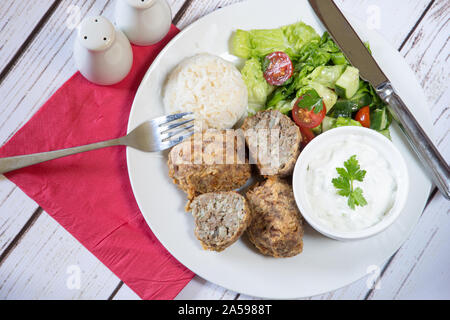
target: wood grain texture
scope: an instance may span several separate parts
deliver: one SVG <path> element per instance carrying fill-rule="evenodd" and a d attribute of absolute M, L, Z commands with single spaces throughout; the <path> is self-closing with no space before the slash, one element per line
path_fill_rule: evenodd
<path fill-rule="evenodd" d="M 9 247 L 14 239 L 36 210 L 37 210 L 38 206 L 34 201 L 26 196 L 21 190 L 8 180 L 1 175 L 0 176 L 0 257 L 3 256 L 4 251 Z"/>
<path fill-rule="evenodd" d="M 369 298 L 372 299 L 450 299 L 450 243 L 448 239 L 450 232 L 450 211 L 449 202 L 437 192 L 432 201 L 424 211 L 422 216 L 412 235 L 409 239 L 401 248 L 395 256 L 392 262 L 379 282 L 381 288 L 373 291 Z"/>
<path fill-rule="evenodd" d="M 238 294 L 235 292 L 225 289 L 221 287 L 196 276 L 178 295 L 175 299 L 178 300 L 231 300 L 235 299 Z"/>
<path fill-rule="evenodd" d="M 26 1 L 2 0 L 0 4 L 0 72 L 5 68 L 21 47 L 26 39 L 28 38 L 38 24 L 41 19 L 54 2 L 54 0 Z"/>
<path fill-rule="evenodd" d="M 450 139 L 449 135 L 450 123 L 450 107 L 449 109 L 450 95 L 449 89 L 450 81 L 450 63 L 449 59 L 450 47 L 449 37 L 450 33 L 450 1 L 435 1 L 428 12 L 409 39 L 401 51 L 407 61 L 416 74 L 423 88 L 430 106 L 432 120 L 434 128 L 435 140 L 438 148 L 443 154 L 447 161 L 450 161 Z"/>
<path fill-rule="evenodd" d="M 125 284 L 122 284 L 122 285 L 112 298 L 112 300 L 140 300 L 140 297 Z"/>
<path fill-rule="evenodd" d="M 0 299 L 106 299 L 119 282 L 118 278 L 113 274 L 55 221 L 50 216 L 43 214 L 37 220 L 33 226 L 33 232 L 26 233 L 17 246 L 0 266 Z M 79 282 L 74 278 L 79 274 Z"/>
<path fill-rule="evenodd" d="M 134 299 L 139 298 L 125 285 L 119 287 L 120 281 L 93 256 L 47 215 L 41 215 L 33 224 L 0 265 L 0 296 L 43 299 L 58 295 L 67 299 L 86 298 L 106 299 L 114 293 L 113 299 Z M 40 106 L 75 70 L 72 60 L 72 31 L 65 26 L 68 5 L 78 5 L 83 15 L 103 14 L 111 19 L 114 1 L 74 1 L 64 0 L 21 55 L 0 86 L 0 95 L 4 98 L 0 104 L 0 145 L 4 142 L 25 123 Z M 405 43 L 405 39 L 431 1 L 401 1 L 376 1 L 381 10 L 382 24 L 380 32 L 398 49 L 403 43 L 403 52 L 426 90 L 434 90 L 433 83 L 440 77 L 438 93 L 439 97 L 430 104 L 441 151 L 448 149 L 448 87 L 448 32 L 446 28 L 448 12 L 448 2 L 437 0 Z M 414 234 L 404 247 L 409 249 L 400 256 L 396 256 L 386 270 L 381 281 L 382 287 L 387 291 L 373 291 L 369 298 L 390 297 L 413 297 L 412 291 L 427 288 L 426 282 L 435 269 L 440 271 L 433 288 L 439 288 L 439 282 L 447 280 L 448 273 L 437 265 L 441 260 L 428 251 L 434 247 L 440 254 L 449 247 L 443 246 L 441 231 L 437 231 L 432 239 L 432 233 Z M 0 254 L 17 234 L 35 211 L 36 205 L 8 181 L 0 179 Z M 222 299 L 247 298 L 196 277 L 179 295 L 178 299 Z M 239 0 L 192 0 L 181 15 L 178 27 L 183 28 L 203 15 Z M 312 299 L 364 299 L 369 291 L 365 278 L 353 284 L 331 293 L 316 297 Z M 374 2 L 367 0 L 337 0 L 339 7 L 347 11 L 364 15 Z M 68 265 L 80 265 L 83 272 L 82 289 L 73 291 L 66 287 Z M 448 203 L 439 206 L 438 199 L 434 199 L 427 210 L 448 210 Z M 410 241 L 420 242 L 424 239 L 430 243 L 422 253 L 423 247 L 407 246 Z M 174 16 L 183 5 L 184 1 L 170 1 Z M 446 224 L 445 216 L 438 216 L 427 225 Z M 401 274 L 394 272 L 398 268 L 404 272 L 409 266 L 412 270 L 408 278 L 401 278 Z M 7 0 L 0 3 L 0 18 L 3 13 Z M 398 293 L 393 294 L 404 280 L 404 284 Z M 436 43 L 445 44 L 440 51 Z M 419 257 L 414 265 L 411 257 Z M 10 23 L 20 23 L 13 19 Z"/>

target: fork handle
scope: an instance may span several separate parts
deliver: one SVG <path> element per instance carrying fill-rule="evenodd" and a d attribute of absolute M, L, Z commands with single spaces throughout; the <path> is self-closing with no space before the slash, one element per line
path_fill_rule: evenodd
<path fill-rule="evenodd" d="M 15 170 L 43 162 L 67 156 L 111 146 L 122 145 L 121 139 L 119 138 L 90 144 L 81 146 L 57 150 L 48 152 L 36 153 L 27 155 L 8 157 L 4 158 L 0 158 L 0 174 Z"/>

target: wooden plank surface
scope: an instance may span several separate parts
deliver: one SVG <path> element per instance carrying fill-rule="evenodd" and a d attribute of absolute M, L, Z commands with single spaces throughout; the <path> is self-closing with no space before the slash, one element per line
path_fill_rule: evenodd
<path fill-rule="evenodd" d="M 58 295 L 69 299 L 90 298 L 137 299 L 136 295 L 49 217 L 40 212 L 37 205 L 6 179 L 0 179 L 0 297 L 49 298 Z M 6 141 L 74 71 L 71 55 L 72 33 L 64 23 L 68 16 L 67 11 L 70 5 L 78 6 L 82 15 L 102 14 L 112 18 L 113 1 L 62 1 L 21 53 L 13 52 L 17 59 L 0 84 L 0 95 L 5 98 L 0 105 L 0 144 Z M 380 10 L 382 23 L 379 30 L 394 46 L 401 49 L 427 92 L 440 149 L 448 155 L 448 94 L 447 29 L 448 1 L 411 1 L 401 0 L 394 3 L 390 1 L 375 2 Z M 409 293 L 410 288 L 426 288 L 427 279 L 434 270 L 440 270 L 442 277 L 438 278 L 432 288 L 439 288 L 440 280 L 448 279 L 448 274 L 437 265 L 440 260 L 432 255 L 434 263 L 427 260 L 429 248 L 438 248 L 440 253 L 449 248 L 442 245 L 445 228 L 440 228 L 431 239 L 414 234 L 417 239 L 410 239 L 403 248 L 406 252 L 394 258 L 386 268 L 381 283 L 386 290 L 369 291 L 365 278 L 347 287 L 313 299 L 352 299 L 377 298 L 385 296 L 404 297 L 414 297 Z M 182 28 L 209 12 L 238 1 L 234 0 L 190 0 L 186 1 L 171 1 L 172 10 L 178 21 L 178 26 Z M 182 299 L 220 299 L 249 298 L 227 290 L 197 277 L 176 297 Z M 347 12 L 368 15 L 374 10 L 373 1 L 361 0 L 339 0 L 338 5 Z M 82 265 L 83 278 L 80 290 L 68 290 L 66 283 L 70 277 L 66 268 Z M 437 210 L 448 209 L 448 203 L 434 197 L 427 209 L 435 215 Z M 411 242 L 419 242 L 425 238 L 430 243 L 422 254 L 413 246 L 406 246 Z M 438 216 L 428 221 L 423 222 L 424 228 L 430 228 L 436 223 L 445 225 L 445 216 Z M 8 28 L 19 28 L 20 19 L 11 14 Z M 410 276 L 405 280 L 394 270 L 412 269 Z M 30 26 L 37 26 L 42 18 L 37 15 L 33 18 L 28 16 Z M 0 6 L 0 17 L 8 15 L 3 2 Z M 26 263 L 36 264 L 37 268 L 26 267 Z M 414 265 L 411 257 L 420 256 Z M 440 295 L 446 296 L 445 290 L 439 290 Z M 45 253 L 45 257 L 35 254 L 41 252 Z M 0 44 L 3 38 L 0 29 Z M 401 290 L 394 296 L 395 289 Z M 443 44 L 439 49 L 436 43 Z M 23 266 L 16 270 L 17 265 Z"/>
<path fill-rule="evenodd" d="M 47 15 L 51 15 L 55 1 L 56 0 L 25 1 L 3 0 L 0 3 L 0 74 L 5 69 L 16 54 L 22 47 L 27 38 L 31 36 L 40 23 L 46 22 L 44 21 Z"/>

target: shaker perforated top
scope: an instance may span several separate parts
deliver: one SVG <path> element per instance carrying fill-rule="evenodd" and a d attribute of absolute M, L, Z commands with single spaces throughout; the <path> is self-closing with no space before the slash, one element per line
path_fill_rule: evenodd
<path fill-rule="evenodd" d="M 101 51 L 106 49 L 111 46 L 115 39 L 115 35 L 116 31 L 112 23 L 107 19 L 103 17 L 99 16 L 85 18 L 80 24 L 78 28 L 78 35 L 80 42 L 80 44 L 89 50 L 96 51 Z"/>
<path fill-rule="evenodd" d="M 154 4 L 156 0 L 126 0 L 130 6 L 132 6 L 138 9 L 146 9 L 150 7 Z"/>

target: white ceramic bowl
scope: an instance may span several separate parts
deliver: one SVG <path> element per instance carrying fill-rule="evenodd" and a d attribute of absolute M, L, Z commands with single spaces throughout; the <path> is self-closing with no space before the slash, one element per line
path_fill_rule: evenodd
<path fill-rule="evenodd" d="M 296 202 L 303 216 L 312 227 L 324 235 L 337 240 L 355 240 L 364 239 L 375 235 L 381 232 L 390 226 L 400 215 L 405 205 L 409 186 L 409 179 L 406 164 L 401 154 L 392 142 L 384 136 L 373 130 L 361 127 L 348 126 L 330 130 L 318 136 L 307 145 L 298 158 L 293 175 L 293 189 Z M 396 176 L 397 188 L 395 199 L 392 207 L 379 222 L 365 229 L 354 231 L 343 231 L 337 230 L 320 222 L 316 214 L 315 216 L 313 205 L 307 199 L 305 184 L 306 178 L 307 167 L 310 162 L 317 152 L 332 145 L 346 140 L 351 136 L 358 136 L 367 144 L 379 152 L 386 160 Z"/>

